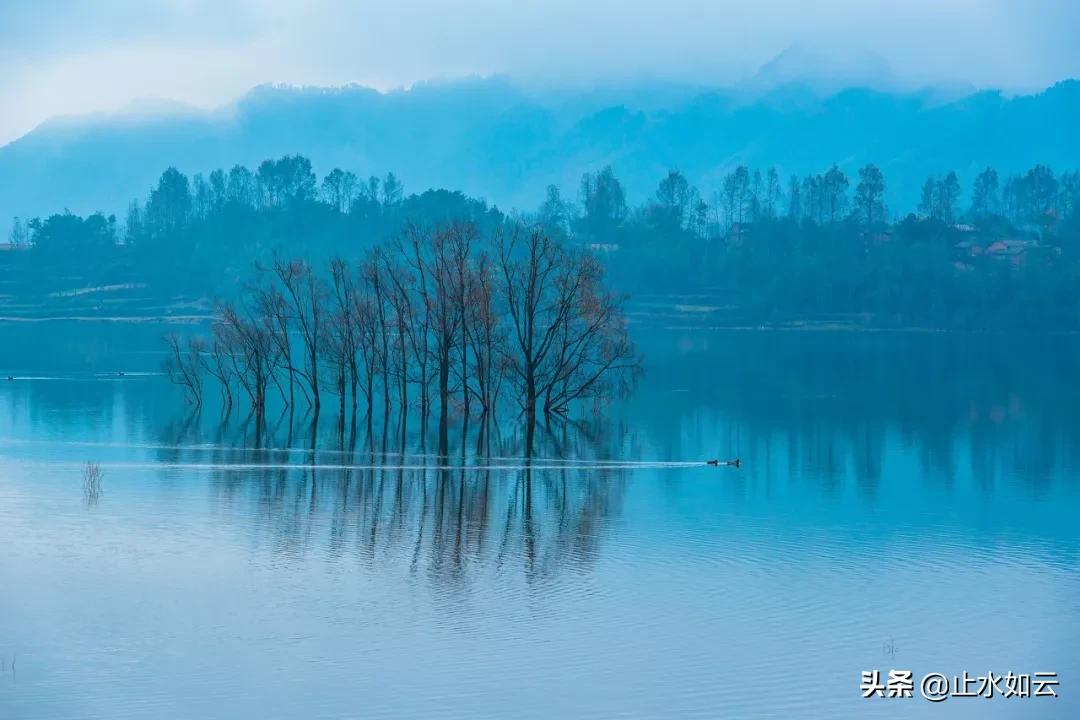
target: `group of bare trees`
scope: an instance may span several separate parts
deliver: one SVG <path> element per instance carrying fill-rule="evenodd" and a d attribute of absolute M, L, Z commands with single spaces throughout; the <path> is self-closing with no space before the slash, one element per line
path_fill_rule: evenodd
<path fill-rule="evenodd" d="M 169 336 L 166 368 L 171 379 L 183 387 L 193 408 L 202 408 L 204 377 L 212 377 L 219 387 L 226 416 L 245 399 L 252 415 L 261 422 L 271 402 L 279 403 L 283 412 L 311 414 L 317 422 L 327 393 L 337 399 L 339 423 L 365 416 L 370 431 L 374 417 L 381 412 L 384 428 L 396 416 L 403 436 L 410 414 L 419 419 L 421 436 L 426 437 L 431 416 L 436 407 L 440 447 L 445 452 L 450 415 L 490 421 L 501 403 L 523 416 L 530 433 L 539 415 L 565 415 L 575 401 L 605 399 L 627 389 L 640 372 L 640 360 L 629 335 L 619 296 L 606 288 L 600 263 L 584 249 L 572 248 L 535 228 L 513 226 L 484 237 L 471 222 L 456 222 L 428 230 L 409 226 L 395 241 L 372 249 L 358 264 L 334 257 L 323 271 L 306 261 L 277 258 L 240 300 L 220 304 L 210 338 Z"/>

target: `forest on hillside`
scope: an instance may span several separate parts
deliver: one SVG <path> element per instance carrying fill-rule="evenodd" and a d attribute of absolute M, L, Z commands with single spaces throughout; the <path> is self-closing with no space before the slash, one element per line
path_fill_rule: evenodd
<path fill-rule="evenodd" d="M 610 164 L 635 204 L 651 196 L 662 173 L 675 167 L 708 195 L 736 165 L 776 169 L 784 179 L 823 171 L 835 163 L 852 178 L 867 162 L 878 165 L 889 179 L 885 199 L 896 208 L 915 208 L 925 176 L 955 170 L 967 186 L 987 164 L 1004 176 L 1016 174 L 1042 162 L 1066 171 L 1080 167 L 1080 142 L 1074 129 L 1080 113 L 1080 81 L 1066 80 L 1030 94 L 966 88 L 875 88 L 869 76 L 833 78 L 826 89 L 802 76 L 804 57 L 795 78 L 773 78 L 756 87 L 691 86 L 665 80 L 539 88 L 503 76 L 417 83 L 407 89 L 382 92 L 360 86 L 322 87 L 259 86 L 223 107 L 205 111 L 175 108 L 51 119 L 0 149 L 0 218 L 45 216 L 65 207 L 80 215 L 100 210 L 122 217 L 128 202 L 156 182 L 164 168 L 173 165 L 189 176 L 239 164 L 255 169 L 263 159 L 302 153 L 321 177 L 336 167 L 385 175 L 391 169 L 409 189 L 452 188 L 505 208 L 532 209 L 551 183 L 573 196 L 581 176 Z"/>
<path fill-rule="evenodd" d="M 551 186 L 532 212 L 508 213 L 462 193 L 441 189 L 409 194 L 393 174 L 367 178 L 336 168 L 319 180 L 306 157 L 292 155 L 264 161 L 253 170 L 240 165 L 190 177 L 168 167 L 146 197 L 133 200 L 125 217 L 64 213 L 14 221 L 0 268 L 12 296 L 25 297 L 93 287 L 137 284 L 158 298 L 232 298 L 277 257 L 301 258 L 319 267 L 338 257 L 350 263 L 418 228 L 430 232 L 464 222 L 485 239 L 524 225 L 597 255 L 612 286 L 626 293 L 695 295 L 746 323 L 839 319 L 880 326 L 1076 329 L 1080 322 L 1080 174 L 1039 166 L 1005 178 L 989 166 L 965 183 L 954 171 L 926 179 L 917 208 L 886 207 L 888 178 L 871 163 L 851 178 L 835 165 L 811 176 L 781 178 L 776 170 L 736 166 L 716 187 L 696 188 L 676 169 L 666 173 L 647 202 L 631 206 L 623 184 L 609 166 L 585 174 L 573 195 Z"/>

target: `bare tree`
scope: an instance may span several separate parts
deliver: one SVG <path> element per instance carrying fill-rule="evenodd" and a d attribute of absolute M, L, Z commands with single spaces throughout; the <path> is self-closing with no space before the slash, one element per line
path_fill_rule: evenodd
<path fill-rule="evenodd" d="M 389 253 L 383 253 L 385 276 L 388 281 L 389 303 L 393 311 L 393 337 L 395 341 L 391 349 L 393 373 L 397 381 L 402 437 L 405 433 L 408 403 L 408 386 L 410 382 L 418 383 L 420 391 L 421 423 L 422 434 L 425 427 L 428 411 L 428 338 L 429 315 L 423 306 L 419 311 L 414 307 L 417 278 L 405 263 L 391 262 Z M 416 375 L 410 375 L 410 354 L 416 362 Z"/>
<path fill-rule="evenodd" d="M 380 358 L 380 328 L 374 295 L 370 288 L 361 285 L 361 289 L 353 298 L 353 314 L 356 320 L 359 353 L 362 358 L 362 365 L 364 373 L 364 381 L 362 385 L 366 403 L 366 415 L 370 431 L 372 423 L 375 378 L 381 371 L 382 364 Z M 360 275 L 362 281 L 365 275 Z"/>
<path fill-rule="evenodd" d="M 176 333 L 170 333 L 165 336 L 168 353 L 164 365 L 165 371 L 171 382 L 184 388 L 186 401 L 197 411 L 202 408 L 202 381 L 201 372 L 203 365 L 201 355 L 204 348 L 204 341 L 200 338 L 188 337 L 186 345 Z"/>
<path fill-rule="evenodd" d="M 276 362 L 277 348 L 273 336 L 272 319 L 230 304 L 219 306 L 217 331 L 221 342 L 230 349 L 228 356 L 233 366 L 234 373 L 249 397 L 252 413 L 261 419 L 265 415 L 266 392 Z"/>
<path fill-rule="evenodd" d="M 562 411 L 566 403 L 583 396 L 612 374 L 636 374 L 640 366 L 616 299 L 602 289 L 602 275 L 596 259 L 585 253 L 570 251 L 538 229 L 523 233 L 516 229 L 506 238 L 500 239 L 498 260 L 503 282 L 502 289 L 512 326 L 509 356 L 513 378 L 519 387 L 519 396 L 527 424 L 527 449 L 531 452 L 533 431 L 539 402 L 543 402 L 545 412 Z"/>
<path fill-rule="evenodd" d="M 459 361 L 458 370 L 458 380 L 461 390 L 463 415 L 467 420 L 470 416 L 469 367 L 469 321 L 470 317 L 469 304 L 473 295 L 473 286 L 476 280 L 473 264 L 473 248 L 479 236 L 479 232 L 474 223 L 456 223 L 449 228 L 449 249 L 451 290 L 453 311 L 456 316 L 458 339 L 456 343 Z"/>
<path fill-rule="evenodd" d="M 327 318 L 324 354 L 332 372 L 331 379 L 332 392 L 338 396 L 338 412 L 339 420 L 342 424 L 345 418 L 347 393 L 346 386 L 349 374 L 350 362 L 349 358 L 350 352 L 350 321 L 348 315 L 335 309 Z"/>
<path fill-rule="evenodd" d="M 545 412 L 566 413 L 570 402 L 588 397 L 602 398 L 624 392 L 640 371 L 640 361 L 629 335 L 621 306 L 621 298 L 603 287 L 602 270 L 595 257 L 584 255 L 577 259 L 575 272 L 580 283 L 576 298 L 568 299 L 576 305 L 556 335 L 549 382 L 542 388 Z"/>
<path fill-rule="evenodd" d="M 496 307 L 497 286 L 494 267 L 490 255 L 482 253 L 477 259 L 466 301 L 466 320 L 463 327 L 468 335 L 468 346 L 472 352 L 473 383 L 470 389 L 480 403 L 482 415 L 486 416 L 493 411 L 498 399 L 506 356 L 507 330 Z"/>
<path fill-rule="evenodd" d="M 358 291 L 355 277 L 344 260 L 339 257 L 332 259 L 330 265 L 334 304 L 335 308 L 331 325 L 331 335 L 342 372 L 339 379 L 340 407 L 344 413 L 344 375 L 347 370 L 351 393 L 352 411 L 354 418 L 357 411 L 357 398 L 360 375 L 360 350 L 364 329 L 360 323 L 365 317 L 358 312 Z"/>
<path fill-rule="evenodd" d="M 389 381 L 391 324 L 389 318 L 391 311 L 388 288 L 388 284 L 385 278 L 384 263 L 381 250 L 377 248 L 371 252 L 370 256 L 361 266 L 361 274 L 364 284 L 370 289 L 373 324 L 372 328 L 373 336 L 369 338 L 369 354 L 377 362 L 378 372 L 382 378 L 384 406 L 384 421 L 389 415 L 391 403 L 391 390 Z"/>
<path fill-rule="evenodd" d="M 295 387 L 300 386 L 310 409 L 312 400 L 304 385 L 297 382 L 297 376 L 303 377 L 310 385 L 310 379 L 304 371 L 296 366 L 291 339 L 291 310 L 288 302 L 276 287 L 271 286 L 266 288 L 257 288 L 253 292 L 257 309 L 265 324 L 268 339 L 273 349 L 272 357 L 274 361 L 270 371 L 275 374 L 279 365 L 284 368 L 287 379 L 287 391 L 278 385 L 284 402 L 291 415 L 295 408 Z"/>
<path fill-rule="evenodd" d="M 431 318 L 432 342 L 435 360 L 440 407 L 439 422 L 439 453 L 446 453 L 448 441 L 447 431 L 450 401 L 450 379 L 454 352 L 463 340 L 459 335 L 464 319 L 464 311 L 461 305 L 461 289 L 457 286 L 464 281 L 458 274 L 464 275 L 470 243 L 475 231 L 470 224 L 455 223 L 432 233 L 429 242 L 429 251 L 426 261 L 418 252 L 416 266 L 423 278 L 424 301 Z M 461 358 L 467 357 L 462 346 Z"/>
<path fill-rule="evenodd" d="M 409 321 L 403 325 L 416 366 L 413 382 L 419 385 L 422 433 L 426 431 L 431 402 L 429 389 L 432 380 L 441 367 L 436 363 L 441 356 L 437 348 L 440 333 L 435 325 L 438 319 L 438 285 L 440 281 L 437 270 L 427 259 L 429 236 L 415 226 L 410 225 L 406 232 L 407 240 L 397 239 L 397 249 L 404 262 L 393 267 L 396 271 L 391 273 L 403 304 L 403 309 Z"/>
<path fill-rule="evenodd" d="M 219 324 L 215 323 L 210 349 L 209 357 L 203 356 L 203 363 L 206 370 L 219 384 L 223 406 L 223 414 L 226 418 L 230 415 L 233 404 L 232 383 L 235 372 L 230 348 L 223 338 L 219 336 Z"/>
<path fill-rule="evenodd" d="M 282 289 L 282 293 L 290 309 L 291 315 L 304 346 L 306 369 L 305 375 L 311 392 L 314 415 L 317 420 L 320 410 L 319 359 L 325 332 L 326 310 L 326 291 L 323 281 L 316 276 L 309 265 L 301 260 L 284 261 L 275 258 L 273 269 Z"/>

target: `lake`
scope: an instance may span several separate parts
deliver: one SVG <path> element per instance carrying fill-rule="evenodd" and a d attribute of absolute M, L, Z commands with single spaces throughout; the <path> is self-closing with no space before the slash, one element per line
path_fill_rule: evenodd
<path fill-rule="evenodd" d="M 538 455 L 526 464 L 512 413 L 501 419 L 495 450 L 480 458 L 458 423 L 449 458 L 437 458 L 413 429 L 405 440 L 336 431 L 336 401 L 315 430 L 270 418 L 269 436 L 257 439 L 241 415 L 221 424 L 215 404 L 189 419 L 179 392 L 161 374 L 163 325 L 154 322 L 48 321 L 0 323 L 0 377 L 0 425 L 0 718 L 796 718 L 883 717 L 1080 718 L 1080 384 L 1080 339 L 1073 336 L 996 336 L 909 332 L 726 330 L 651 322 L 635 326 L 648 368 L 635 394 L 603 411 L 543 427 Z M 861 698 L 861 671 L 963 674 L 1057 672 L 1060 698 L 923 700 Z M 100 487 L 87 488 L 83 468 L 89 460 L 102 470 Z M 707 467 L 706 459 L 737 457 L 742 467 Z"/>

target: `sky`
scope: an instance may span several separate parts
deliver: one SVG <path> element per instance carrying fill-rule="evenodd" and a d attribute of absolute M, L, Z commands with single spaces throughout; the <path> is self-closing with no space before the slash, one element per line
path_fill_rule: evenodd
<path fill-rule="evenodd" d="M 375 0 L 155 0 L 0 0 L 0 145 L 12 141 L 49 117 L 155 106 L 165 100 L 206 108 L 224 105 L 258 84 L 337 85 L 356 83 L 386 90 L 425 80 L 477 75 L 505 75 L 522 82 L 575 85 L 643 80 L 675 80 L 694 84 L 727 85 L 750 79 L 761 66 L 790 46 L 832 59 L 847 68 L 868 50 L 884 59 L 894 77 L 910 84 L 950 83 L 1028 92 L 1080 74 L 1080 3 L 1073 0 L 816 0 L 709 1 L 705 0 Z"/>

